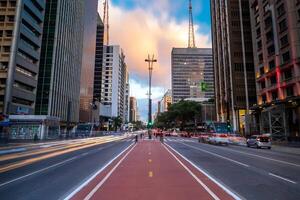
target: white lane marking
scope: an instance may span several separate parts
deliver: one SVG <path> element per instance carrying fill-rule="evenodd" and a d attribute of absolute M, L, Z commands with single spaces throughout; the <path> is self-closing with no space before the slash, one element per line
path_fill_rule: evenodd
<path fill-rule="evenodd" d="M 298 164 L 288 162 L 280 160 L 275 159 L 262 156 L 249 153 L 244 152 L 231 149 L 226 149 L 228 150 L 239 153 L 247 155 L 261 158 L 269 160 L 276 162 L 282 163 L 284 164 L 291 165 L 296 167 L 300 167 L 300 165 Z"/>
<path fill-rule="evenodd" d="M 111 170 L 93 189 L 84 199 L 84 200 L 88 200 L 92 198 L 93 196 L 105 182 L 111 175 L 122 162 L 129 154 L 134 148 L 137 145 L 135 144 L 125 155 Z"/>
<path fill-rule="evenodd" d="M 217 200 L 221 200 L 220 199 L 214 192 L 210 190 L 210 188 L 201 181 L 192 171 L 177 158 L 165 145 L 164 147 L 176 160 L 193 178 L 210 194 L 213 198 L 213 199 Z"/>
<path fill-rule="evenodd" d="M 25 178 L 33 175 L 47 170 L 51 168 L 53 168 L 57 166 L 62 165 L 73 160 L 78 158 L 80 156 L 77 156 L 73 157 L 64 161 L 60 162 L 50 166 L 36 171 L 25 175 L 12 180 L 8 181 L 4 183 L 0 184 L 0 187 L 4 186 L 11 183 Z"/>
<path fill-rule="evenodd" d="M 112 159 L 99 170 L 95 173 L 78 187 L 74 190 L 66 197 L 65 196 L 64 200 L 68 200 L 70 199 L 84 187 L 89 183 L 98 175 L 104 170 L 115 160 L 119 157 L 126 151 L 135 144 L 132 144 L 130 145 L 120 153 Z"/>
<path fill-rule="evenodd" d="M 297 182 L 295 182 L 289 179 L 276 175 L 272 173 L 269 173 L 269 175 L 275 177 L 286 181 L 294 184 L 297 184 Z"/>
<path fill-rule="evenodd" d="M 224 185 L 218 181 L 202 169 L 196 165 L 191 161 L 177 151 L 169 145 L 168 144 L 164 144 L 167 146 L 175 152 L 182 158 L 192 165 L 194 167 L 199 171 L 209 178 L 211 180 L 220 187 L 228 194 L 234 198 L 236 200 L 241 200 L 246 198 L 240 197 L 231 190 L 227 188 L 228 187 Z"/>
<path fill-rule="evenodd" d="M 93 150 L 92 150 L 89 152 L 81 154 L 77 156 L 75 156 L 63 161 L 52 165 L 47 167 L 33 172 L 17 178 L 3 183 L 1 185 L 0 183 L 0 187 L 1 187 L 14 182 L 25 178 L 36 174 L 47 170 L 58 166 L 63 165 L 66 163 L 71 161 L 85 156 L 97 150 L 101 150 L 109 147 L 113 145 L 108 145 L 110 146 L 103 147 Z"/>
<path fill-rule="evenodd" d="M 229 158 L 227 157 L 222 156 L 218 154 L 205 150 L 186 144 L 182 143 L 180 143 L 184 145 L 200 151 L 210 154 L 223 159 L 230 161 L 234 163 L 248 168 L 250 166 L 248 165 L 243 163 Z"/>

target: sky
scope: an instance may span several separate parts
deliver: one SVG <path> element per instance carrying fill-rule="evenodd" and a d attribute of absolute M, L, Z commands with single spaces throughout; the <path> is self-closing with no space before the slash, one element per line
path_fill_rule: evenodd
<path fill-rule="evenodd" d="M 166 90 L 171 88 L 171 51 L 173 47 L 187 47 L 188 39 L 188 24 L 189 20 L 188 5 L 188 0 L 111 0 L 109 7 L 110 33 L 110 44 L 115 45 L 120 45 L 124 52 L 126 57 L 125 59 L 129 69 L 130 77 L 130 94 L 138 99 L 138 104 L 141 117 L 144 121 L 147 115 L 147 111 L 144 105 L 146 101 L 148 88 L 148 76 L 147 65 L 144 61 L 148 54 L 154 55 L 158 62 L 154 64 L 152 87 L 152 95 L 155 111 L 157 106 L 155 104 L 163 95 Z M 211 47 L 210 10 L 210 0 L 193 0 L 193 11 L 195 34 L 196 46 L 206 48 Z M 103 6 L 101 2 L 97 8 L 102 18 L 103 16 Z"/>

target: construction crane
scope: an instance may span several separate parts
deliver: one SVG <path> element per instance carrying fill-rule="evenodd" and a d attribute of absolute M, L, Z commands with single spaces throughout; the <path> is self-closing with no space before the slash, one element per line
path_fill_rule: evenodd
<path fill-rule="evenodd" d="M 105 0 L 103 4 L 104 6 L 103 22 L 104 26 L 104 44 L 108 46 L 109 44 L 109 4 L 108 0 Z"/>
<path fill-rule="evenodd" d="M 193 22 L 192 6 L 192 2 L 193 1 L 189 0 L 189 35 L 188 44 L 188 48 L 196 48 L 195 43 L 194 27 Z"/>

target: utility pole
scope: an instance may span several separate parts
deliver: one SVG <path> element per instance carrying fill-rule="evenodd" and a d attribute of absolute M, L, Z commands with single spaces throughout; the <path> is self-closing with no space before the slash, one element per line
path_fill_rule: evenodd
<path fill-rule="evenodd" d="M 149 128 L 148 130 L 149 138 L 151 138 L 150 130 L 152 125 L 152 107 L 151 90 L 152 79 L 153 63 L 158 61 L 155 58 L 154 60 L 154 56 L 153 54 L 151 59 L 149 54 L 148 57 L 148 58 L 144 60 L 148 63 L 149 79 L 149 84 L 148 101 L 148 128 Z"/>

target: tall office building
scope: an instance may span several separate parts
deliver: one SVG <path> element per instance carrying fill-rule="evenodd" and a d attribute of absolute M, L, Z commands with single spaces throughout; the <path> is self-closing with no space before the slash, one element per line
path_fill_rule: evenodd
<path fill-rule="evenodd" d="M 128 77 L 128 73 L 127 68 L 125 61 L 125 56 L 120 46 L 114 45 L 104 46 L 104 49 L 102 75 L 101 101 L 100 115 L 104 117 L 121 117 L 124 123 L 126 121 L 125 117 L 126 97 L 125 99 L 126 93 L 126 86 Z"/>
<path fill-rule="evenodd" d="M 251 106 L 256 103 L 255 77 L 254 70 L 252 43 L 251 29 L 249 9 L 249 0 L 211 0 L 212 35 L 214 62 L 215 89 L 217 120 L 228 121 L 233 125 L 234 130 L 244 131 L 244 129 L 248 129 L 245 123 L 245 119 Z"/>
<path fill-rule="evenodd" d="M 93 111 L 95 110 L 93 106 L 94 79 L 95 63 L 96 43 L 96 39 L 98 16 L 97 8 L 98 6 L 98 0 L 91 0 L 87 1 L 84 1 L 84 32 L 83 45 L 82 66 L 81 70 L 80 91 L 80 103 L 79 122 L 93 122 Z"/>
<path fill-rule="evenodd" d="M 172 53 L 172 99 L 174 103 L 186 99 L 191 99 L 208 98 L 206 99 L 214 98 L 214 89 L 213 68 L 212 53 L 211 49 L 205 48 L 173 48 Z"/>
<path fill-rule="evenodd" d="M 101 98 L 101 93 L 102 77 L 102 73 L 103 55 L 103 51 L 104 33 L 104 25 L 98 13 L 97 21 L 97 25 L 96 42 L 96 50 L 95 61 L 94 80 L 94 88 L 93 95 L 94 99 L 98 99 L 100 102 Z"/>
<path fill-rule="evenodd" d="M 161 112 L 165 112 L 168 111 L 169 106 L 172 104 L 172 92 L 171 90 L 167 90 L 160 102 L 161 102 L 160 109 Z"/>
<path fill-rule="evenodd" d="M 78 122 L 79 118 L 80 77 L 82 60 L 83 38 L 83 24 L 84 4 L 82 0 L 63 1 L 55 0 L 47 0 L 46 4 L 45 25 L 44 23 L 41 57 L 40 66 L 35 113 L 38 115 L 46 115 L 59 117 L 61 121 L 65 122 L 67 121 Z"/>
<path fill-rule="evenodd" d="M 135 97 L 130 97 L 130 107 L 129 118 L 129 122 L 136 122 L 137 120 L 137 102 Z"/>
<path fill-rule="evenodd" d="M 126 68 L 125 83 L 125 87 L 124 104 L 124 121 L 126 124 L 129 120 L 129 110 L 130 96 L 130 92 L 129 77 L 129 73 L 127 67 Z"/>
<path fill-rule="evenodd" d="M 35 106 L 38 74 L 39 70 L 40 56 L 42 37 L 45 8 L 45 0 L 24 0 L 14 1 L 0 1 L 0 73 L 0 113 L 13 114 L 33 114 Z"/>
<path fill-rule="evenodd" d="M 273 139 L 288 139 L 292 140 L 300 137 L 300 50 L 300 1 L 282 0 L 270 0 L 266 1 L 250 0 L 251 13 L 251 19 L 253 42 L 257 92 L 258 104 L 256 107 L 256 115 L 259 125 L 261 133 L 268 133 L 272 134 Z"/>

